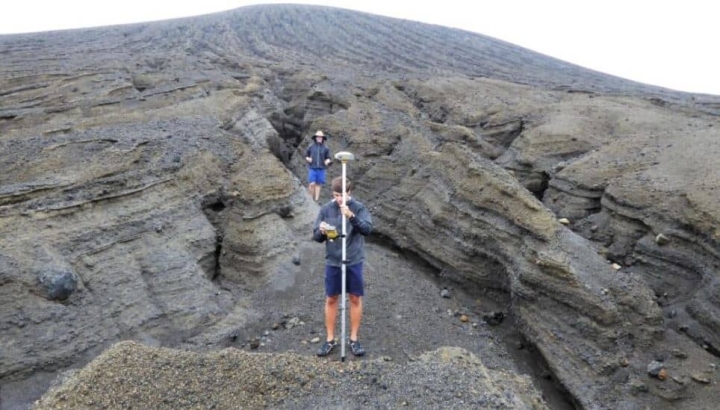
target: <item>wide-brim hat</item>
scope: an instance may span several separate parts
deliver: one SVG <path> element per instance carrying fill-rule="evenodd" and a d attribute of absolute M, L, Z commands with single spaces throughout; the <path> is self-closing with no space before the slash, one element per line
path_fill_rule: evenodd
<path fill-rule="evenodd" d="M 318 130 L 314 135 L 313 137 L 322 137 L 324 141 L 325 139 L 326 141 L 327 137 L 321 130 Z"/>

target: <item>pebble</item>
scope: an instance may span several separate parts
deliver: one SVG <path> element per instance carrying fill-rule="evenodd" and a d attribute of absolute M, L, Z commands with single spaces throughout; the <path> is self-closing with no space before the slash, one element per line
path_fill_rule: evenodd
<path fill-rule="evenodd" d="M 673 376 L 672 375 L 671 379 L 678 384 L 683 385 L 685 384 L 685 382 L 682 378 Z"/>
<path fill-rule="evenodd" d="M 636 379 L 635 379 L 630 382 L 631 393 L 635 395 L 639 394 L 640 393 L 647 393 L 649 390 L 648 386 Z"/>
<path fill-rule="evenodd" d="M 661 233 L 659 233 L 655 238 L 656 243 L 659 245 L 665 245 L 669 243 L 670 243 L 670 239 L 668 237 Z"/>
<path fill-rule="evenodd" d="M 664 365 L 663 363 L 656 360 L 649 363 L 646 370 L 649 375 L 654 377 L 658 377 L 659 372 L 664 369 Z"/>
<path fill-rule="evenodd" d="M 706 377 L 699 374 L 694 374 L 691 376 L 692 380 L 693 380 L 699 383 L 704 384 L 709 384 L 710 382 L 709 378 Z"/>
<path fill-rule="evenodd" d="M 672 350 L 672 352 L 673 356 L 680 359 L 687 359 L 688 355 L 684 352 L 676 348 Z"/>

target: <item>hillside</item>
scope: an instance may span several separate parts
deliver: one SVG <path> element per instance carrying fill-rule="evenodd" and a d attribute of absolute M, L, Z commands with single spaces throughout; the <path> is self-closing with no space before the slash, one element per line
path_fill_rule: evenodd
<path fill-rule="evenodd" d="M 118 350 L 137 357 L 183 357 L 183 373 L 191 380 L 193 367 L 217 355 L 244 355 L 227 349 L 255 351 L 250 340 L 263 338 L 263 360 L 317 365 L 311 340 L 321 329 L 320 245 L 309 243 L 310 227 L 318 209 L 303 187 L 306 177 L 301 154 L 315 129 L 327 132 L 331 151 L 350 150 L 359 158 L 349 166 L 358 198 L 367 204 L 375 221 L 369 270 L 379 279 L 369 296 L 365 339 L 375 352 L 358 366 L 380 366 L 389 357 L 387 372 L 412 373 L 418 357 L 443 356 L 441 348 L 460 349 L 476 375 L 491 370 L 513 374 L 515 397 L 543 395 L 549 408 L 572 405 L 582 408 L 709 408 L 719 393 L 720 321 L 718 170 L 720 97 L 675 92 L 598 73 L 475 33 L 332 8 L 292 5 L 251 6 L 212 15 L 153 23 L 0 37 L 0 348 L 0 409 L 23 407 L 45 394 L 54 379 L 64 393 L 103 375 L 102 363 L 114 363 Z M 296 316 L 306 325 L 271 336 L 263 334 L 269 326 Z M 445 366 L 436 388 L 445 393 L 465 369 Z M 502 310 L 507 317 L 501 326 L 490 325 L 488 313 Z M 388 406 L 408 392 L 400 388 L 377 405 Z M 302 406 L 333 406 L 302 395 Z M 123 377 L 141 377 L 145 364 L 140 364 Z M 450 301 L 438 297 L 441 287 L 454 289 Z M 170 407 L 188 406 L 165 395 Z M 472 378 L 466 388 L 485 388 Z M 61 382 L 68 369 L 74 373 L 63 387 Z"/>

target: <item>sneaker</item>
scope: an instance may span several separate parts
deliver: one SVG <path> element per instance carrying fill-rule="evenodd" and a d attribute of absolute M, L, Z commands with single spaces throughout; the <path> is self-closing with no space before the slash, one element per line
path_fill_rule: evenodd
<path fill-rule="evenodd" d="M 362 356 L 366 353 L 364 349 L 359 342 L 360 341 L 355 341 L 349 340 L 349 346 L 351 351 L 353 355 L 358 356 Z"/>
<path fill-rule="evenodd" d="M 330 354 L 337 344 L 334 340 L 332 341 L 325 341 L 320 347 L 317 353 L 317 356 L 321 357 Z"/>

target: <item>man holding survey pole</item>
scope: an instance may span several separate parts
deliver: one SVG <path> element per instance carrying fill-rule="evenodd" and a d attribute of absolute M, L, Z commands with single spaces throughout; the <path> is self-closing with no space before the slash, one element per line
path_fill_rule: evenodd
<path fill-rule="evenodd" d="M 372 219 L 365 205 L 352 197 L 352 181 L 338 177 L 332 180 L 333 201 L 327 203 L 320 210 L 313 227 L 313 239 L 318 242 L 325 242 L 326 250 L 325 283 L 325 322 L 327 334 L 326 340 L 317 352 L 317 356 L 327 356 L 338 344 L 335 339 L 335 324 L 337 316 L 339 299 L 343 296 L 342 300 L 343 338 L 345 337 L 345 306 L 344 293 L 348 292 L 350 305 L 350 337 L 347 343 L 352 353 L 357 356 L 362 356 L 365 352 L 359 341 L 358 336 L 362 314 L 362 298 L 364 294 L 363 273 L 363 263 L 365 259 L 364 237 L 372 232 L 373 226 Z M 342 352 L 344 361 L 344 340 L 341 340 Z M 338 153 L 339 157 L 344 153 Z"/>

